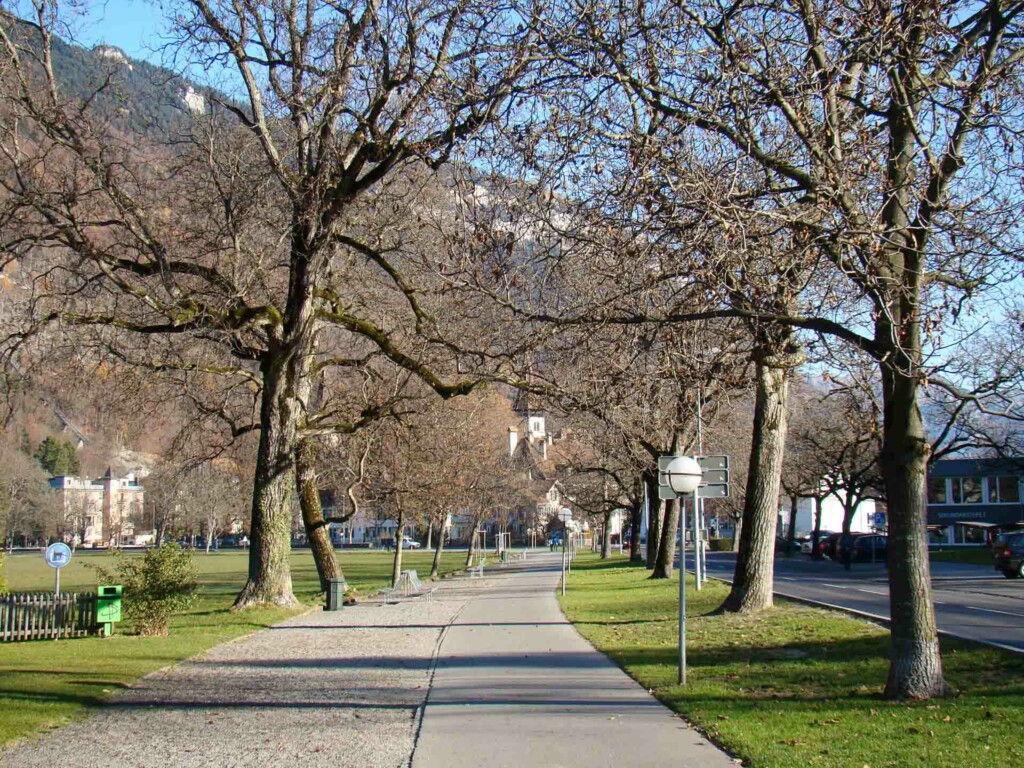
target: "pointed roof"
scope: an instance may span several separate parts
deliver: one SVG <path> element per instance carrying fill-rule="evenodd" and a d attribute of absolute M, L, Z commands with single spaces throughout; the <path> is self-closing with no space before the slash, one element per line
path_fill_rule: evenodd
<path fill-rule="evenodd" d="M 539 403 L 537 396 L 530 392 L 525 390 L 517 390 L 513 405 L 514 412 L 520 416 L 527 417 L 532 414 L 539 414 L 545 412 Z"/>

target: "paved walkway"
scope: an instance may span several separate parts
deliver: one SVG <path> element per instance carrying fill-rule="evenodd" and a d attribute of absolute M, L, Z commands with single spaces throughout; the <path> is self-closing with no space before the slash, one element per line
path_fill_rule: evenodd
<path fill-rule="evenodd" d="M 559 575 L 559 555 L 534 555 L 523 569 L 498 573 L 491 588 L 468 602 L 443 636 L 412 764 L 413 768 L 459 768 L 471 766 L 576 766 L 594 768 L 601 766 L 732 766 L 736 763 L 690 728 L 600 653 L 596 652 L 564 618 L 554 597 Z"/>
<path fill-rule="evenodd" d="M 491 569 L 485 579 L 461 578 L 442 582 L 433 601 L 418 599 L 391 605 L 366 604 L 332 613 L 317 611 L 215 648 L 204 655 L 144 678 L 90 719 L 0 752 L 0 767 L 119 768 L 123 766 L 249 767 L 293 764 L 308 768 L 405 768 L 488 766 L 729 766 L 735 763 L 700 737 L 582 639 L 560 613 L 553 593 L 558 579 L 558 555 L 534 554 L 519 568 Z"/>

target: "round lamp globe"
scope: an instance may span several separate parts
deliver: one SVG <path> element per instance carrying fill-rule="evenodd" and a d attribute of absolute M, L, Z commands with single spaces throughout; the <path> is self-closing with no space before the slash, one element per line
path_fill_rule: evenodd
<path fill-rule="evenodd" d="M 669 485 L 676 494 L 690 494 L 696 491 L 702 478 L 702 470 L 696 459 L 688 456 L 678 456 L 669 463 L 665 470 Z"/>

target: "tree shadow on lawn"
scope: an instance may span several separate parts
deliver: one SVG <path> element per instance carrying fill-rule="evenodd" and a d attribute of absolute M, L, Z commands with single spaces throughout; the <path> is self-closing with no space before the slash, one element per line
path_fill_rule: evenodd
<path fill-rule="evenodd" d="M 694 673 L 696 682 L 727 686 L 731 696 L 758 701 L 769 699 L 819 700 L 832 698 L 852 701 L 879 700 L 885 683 L 889 662 L 889 641 L 887 636 L 813 642 L 795 642 L 753 646 L 736 644 L 687 648 L 687 665 Z M 963 694 L 974 695 L 1020 696 L 1024 692 L 1024 659 L 1007 654 L 992 654 L 989 649 L 958 644 L 944 649 L 945 671 L 950 683 Z M 605 649 L 609 656 L 635 675 L 643 676 L 645 685 L 670 686 L 674 684 L 677 650 L 674 645 L 640 647 L 606 644 Z M 678 698 L 683 701 L 688 697 L 682 691 Z"/>
<path fill-rule="evenodd" d="M 627 556 L 615 556 L 606 560 L 591 560 L 573 561 L 571 568 L 572 571 L 582 571 L 595 572 L 613 570 L 646 570 L 646 566 L 644 562 L 633 562 L 629 561 Z"/>

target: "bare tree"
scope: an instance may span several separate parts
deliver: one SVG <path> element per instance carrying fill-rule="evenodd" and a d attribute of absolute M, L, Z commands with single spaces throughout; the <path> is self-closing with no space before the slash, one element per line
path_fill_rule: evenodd
<path fill-rule="evenodd" d="M 10 338 L 16 345 L 41 326 L 58 323 L 115 329 L 120 336 L 160 338 L 181 353 L 178 337 L 192 342 L 179 366 L 231 376 L 258 389 L 258 417 L 246 428 L 259 429 L 260 441 L 254 482 L 249 578 L 235 606 L 294 603 L 287 560 L 297 431 L 303 414 L 297 388 L 310 371 L 317 320 L 373 346 L 447 397 L 466 392 L 472 384 L 443 382 L 422 344 L 410 346 L 398 323 L 380 323 L 372 309 L 352 300 L 345 264 L 356 258 L 406 301 L 404 324 L 423 339 L 437 337 L 431 314 L 418 299 L 389 243 L 364 231 L 352 215 L 357 205 L 416 162 L 439 167 L 463 141 L 502 118 L 532 69 L 534 6 L 387 3 L 353 6 L 343 13 L 326 0 L 292 4 L 195 0 L 179 4 L 173 23 L 196 60 L 228 63 L 241 84 L 239 98 L 218 100 L 207 119 L 197 122 L 191 147 L 183 156 L 136 146 L 90 116 L 89 104 L 64 100 L 53 69 L 52 33 L 60 18 L 55 2 L 35 0 L 35 27 L 5 19 L 0 37 L 5 54 L 2 136 L 5 250 L 41 275 L 46 261 L 56 266 L 36 283 L 35 314 L 26 330 Z"/>

